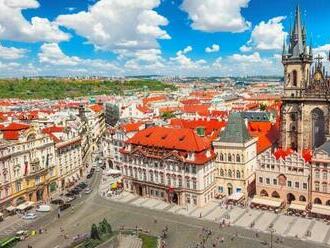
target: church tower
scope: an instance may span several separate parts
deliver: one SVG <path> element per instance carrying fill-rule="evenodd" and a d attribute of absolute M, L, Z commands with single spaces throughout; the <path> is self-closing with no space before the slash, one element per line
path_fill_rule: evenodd
<path fill-rule="evenodd" d="M 320 56 L 318 62 L 314 67 L 313 64 L 312 46 L 307 49 L 306 40 L 306 29 L 302 24 L 300 10 L 298 6 L 295 13 L 294 28 L 290 31 L 289 44 L 286 48 L 286 41 L 283 45 L 282 62 L 284 66 L 284 95 L 282 98 L 281 121 L 281 142 L 280 146 L 283 148 L 290 148 L 299 152 L 305 149 L 314 149 L 324 143 L 329 134 L 329 116 L 330 104 L 329 100 L 330 96 L 329 80 L 325 74 L 325 70 L 320 60 Z"/>
<path fill-rule="evenodd" d="M 307 52 L 306 37 L 306 30 L 301 21 L 301 17 L 299 5 L 296 10 L 295 16 L 294 27 L 290 34 L 290 40 L 289 45 L 287 50 L 285 41 L 283 47 L 282 61 L 284 68 L 284 93 L 286 97 L 297 97 L 301 96 L 301 93 L 306 87 L 309 82 L 309 78 L 310 68 L 313 61 L 311 46 L 309 52 Z"/>

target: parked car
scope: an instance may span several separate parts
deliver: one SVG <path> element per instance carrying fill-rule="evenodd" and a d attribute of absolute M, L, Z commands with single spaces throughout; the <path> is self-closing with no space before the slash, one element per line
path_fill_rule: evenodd
<path fill-rule="evenodd" d="M 32 220 L 36 218 L 37 218 L 37 214 L 35 213 L 26 213 L 22 218 L 26 220 Z"/>
<path fill-rule="evenodd" d="M 86 194 L 88 194 L 92 192 L 92 189 L 88 187 L 84 190 L 85 195 Z"/>
<path fill-rule="evenodd" d="M 69 203 L 65 203 L 59 206 L 60 211 L 64 211 L 66 209 L 71 207 L 71 204 Z"/>
<path fill-rule="evenodd" d="M 52 208 L 48 205 L 44 204 L 39 206 L 38 207 L 36 210 L 36 211 L 41 212 L 49 212 L 51 209 Z"/>
<path fill-rule="evenodd" d="M 76 195 L 70 191 L 64 195 L 66 196 L 64 197 L 73 197 Z"/>
<path fill-rule="evenodd" d="M 106 168 L 106 165 L 102 165 L 101 168 L 103 170 L 107 169 Z"/>
<path fill-rule="evenodd" d="M 49 203 L 56 205 L 60 205 L 64 203 L 64 200 L 59 198 L 55 199 L 54 199 Z"/>
<path fill-rule="evenodd" d="M 77 198 L 74 196 L 71 197 L 67 197 L 65 202 L 68 203 L 66 202 L 71 202 Z M 61 205 L 64 204 L 63 202 Z"/>
<path fill-rule="evenodd" d="M 90 174 L 87 175 L 87 179 L 89 179 L 94 175 L 90 173 Z"/>
<path fill-rule="evenodd" d="M 88 184 L 84 182 L 82 182 L 78 184 L 79 187 L 83 189 L 89 186 L 88 185 Z"/>

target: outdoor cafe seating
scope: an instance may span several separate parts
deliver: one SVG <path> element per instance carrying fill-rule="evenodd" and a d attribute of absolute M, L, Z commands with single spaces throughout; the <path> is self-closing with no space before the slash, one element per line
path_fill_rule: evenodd
<path fill-rule="evenodd" d="M 265 210 L 275 211 L 282 208 L 283 206 L 283 200 L 279 199 L 280 198 L 266 197 L 255 195 L 251 202 L 251 208 L 253 208 Z"/>

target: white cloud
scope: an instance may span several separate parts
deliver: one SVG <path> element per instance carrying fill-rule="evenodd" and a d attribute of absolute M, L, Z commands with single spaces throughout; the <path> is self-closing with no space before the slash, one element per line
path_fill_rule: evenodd
<path fill-rule="evenodd" d="M 73 56 L 74 57 L 70 57 L 64 54 L 58 45 L 59 44 L 53 43 L 46 43 L 48 44 L 43 44 L 41 47 L 41 52 L 38 54 L 40 63 L 44 63 L 54 65 L 58 65 L 73 66 L 78 64 L 78 63 L 82 61 L 77 57 Z"/>
<path fill-rule="evenodd" d="M 283 41 L 287 34 L 288 33 L 284 32 L 284 27 L 282 21 L 287 17 L 281 16 L 277 17 L 275 17 L 267 21 L 268 22 L 263 21 L 256 25 L 251 34 L 251 37 L 247 44 L 249 46 L 245 48 L 252 47 L 258 50 L 278 50 L 282 49 Z"/>
<path fill-rule="evenodd" d="M 206 47 L 205 50 L 205 52 L 210 53 L 214 53 L 219 51 L 220 50 L 220 46 L 216 44 L 214 44 L 210 47 Z"/>
<path fill-rule="evenodd" d="M 69 39 L 69 35 L 60 30 L 57 24 L 48 20 L 47 18 L 32 17 L 30 21 L 26 20 L 22 14 L 22 10 L 27 9 L 36 8 L 40 7 L 38 1 L 34 0 L 0 0 L 0 40 L 8 40 L 28 42 L 46 41 L 57 42 L 67 40 Z"/>
<path fill-rule="evenodd" d="M 185 0 L 181 6 L 184 11 L 188 13 L 189 17 L 192 21 L 191 25 L 193 29 L 199 30 L 207 32 L 243 32 L 249 29 L 251 25 L 251 23 L 245 20 L 241 13 L 241 8 L 247 8 L 250 0 Z"/>
<path fill-rule="evenodd" d="M 185 47 L 183 50 L 179 50 L 176 54 L 178 56 L 185 54 L 186 54 L 192 51 L 192 47 L 190 46 Z"/>
<path fill-rule="evenodd" d="M 324 45 L 323 45 L 313 49 L 313 52 L 314 58 L 318 56 L 321 56 L 323 59 L 323 61 L 327 61 L 329 56 L 330 46 L 330 44 L 326 44 Z"/>
<path fill-rule="evenodd" d="M 27 51 L 26 49 L 21 49 L 13 47 L 5 47 L 0 44 L 0 59 L 10 60 L 14 60 L 19 59 L 23 57 Z"/>
<path fill-rule="evenodd" d="M 245 63 L 254 63 L 261 62 L 262 60 L 260 54 L 257 52 L 254 53 L 250 55 L 248 55 L 234 54 L 228 57 L 229 59 L 230 60 L 234 62 Z"/>
<path fill-rule="evenodd" d="M 107 73 L 107 72 L 111 75 L 119 73 L 121 70 L 114 64 L 107 61 L 96 59 L 83 59 L 79 57 L 75 56 L 69 56 L 64 53 L 61 49 L 58 44 L 54 43 L 46 43 L 41 46 L 41 50 L 38 55 L 40 63 L 46 67 L 49 71 L 53 71 L 61 74 L 69 72 L 72 73 L 76 72 L 80 74 L 84 72 L 87 74 L 98 74 L 98 75 Z M 97 72 L 94 71 L 97 69 Z"/>
<path fill-rule="evenodd" d="M 248 45 L 244 45 L 240 47 L 240 51 L 243 52 L 248 52 L 252 51 L 252 47 L 246 46 Z"/>
<path fill-rule="evenodd" d="M 110 1 L 106 0 L 100 0 L 90 7 L 88 11 L 84 11 L 74 14 L 60 15 L 57 19 L 57 23 L 73 30 L 79 35 L 84 37 L 98 49 L 113 51 L 123 56 L 129 50 L 140 50 L 157 49 L 159 46 L 157 39 L 169 39 L 170 37 L 166 31 L 160 27 L 169 24 L 166 18 L 158 14 L 154 9 L 159 6 L 161 0 L 142 0 L 138 1 L 134 0 L 114 0 Z"/>

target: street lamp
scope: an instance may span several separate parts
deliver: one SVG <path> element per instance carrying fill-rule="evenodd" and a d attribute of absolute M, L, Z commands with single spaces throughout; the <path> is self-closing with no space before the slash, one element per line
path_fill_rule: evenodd
<path fill-rule="evenodd" d="M 273 234 L 275 231 L 271 226 L 270 231 L 271 237 L 270 244 L 270 248 L 274 247 L 273 246 Z"/>

